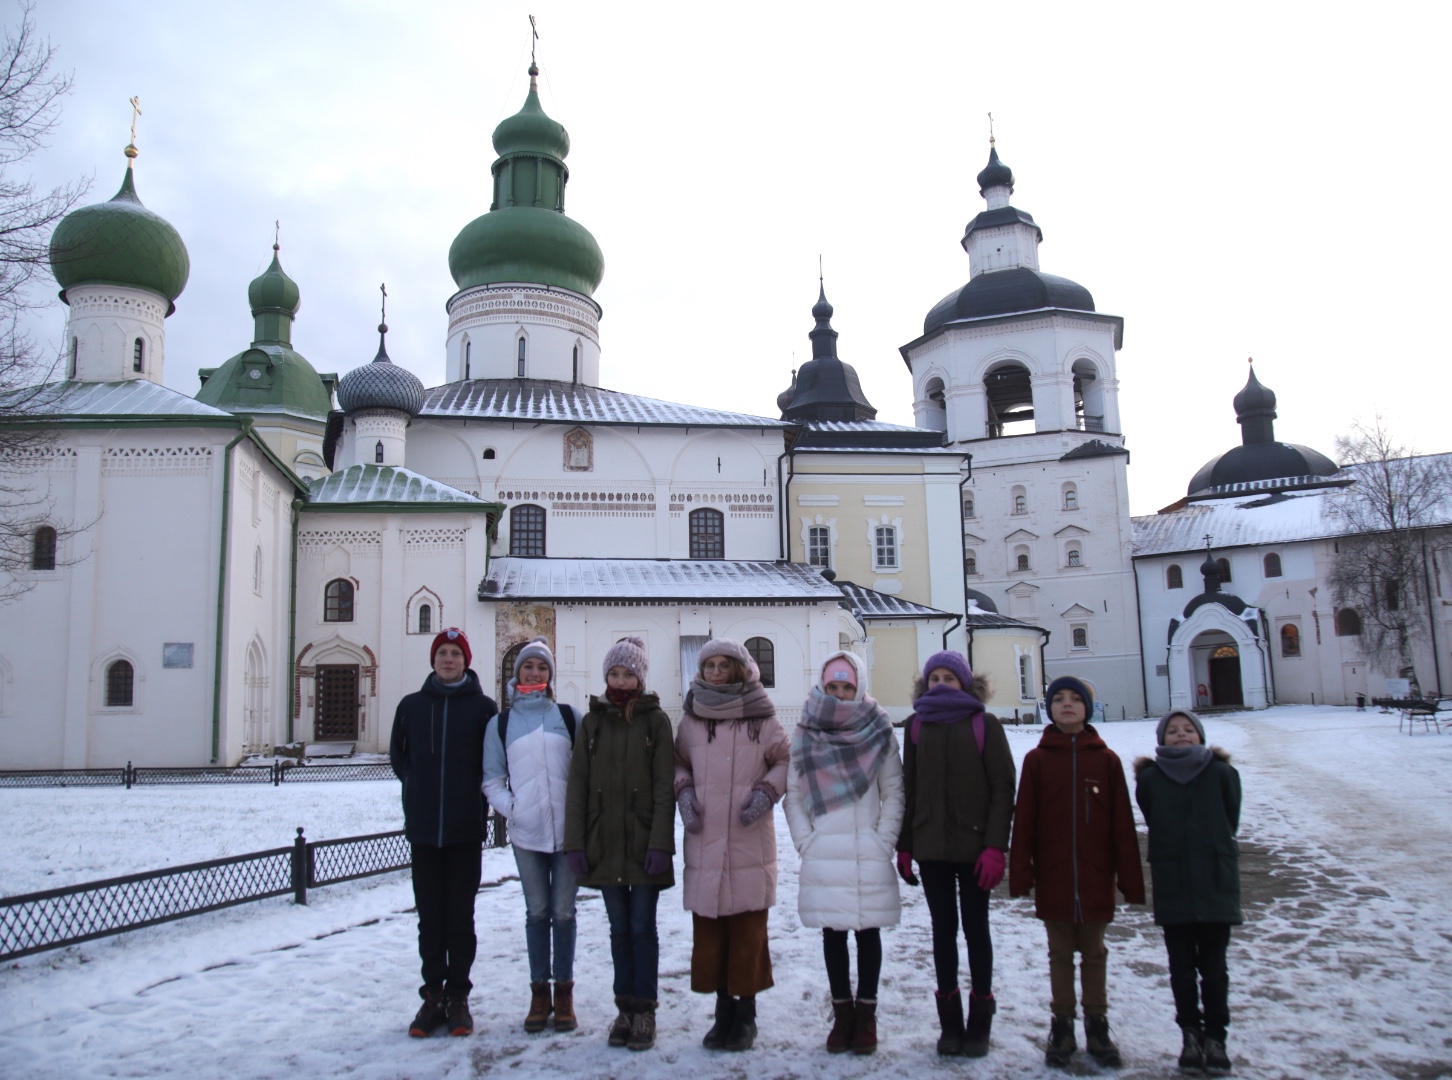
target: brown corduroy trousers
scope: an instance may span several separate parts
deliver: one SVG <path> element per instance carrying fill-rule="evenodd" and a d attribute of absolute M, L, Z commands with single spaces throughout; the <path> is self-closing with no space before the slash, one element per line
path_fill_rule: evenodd
<path fill-rule="evenodd" d="M 723 992 L 734 997 L 751 996 L 774 985 L 767 935 L 768 910 L 761 910 L 715 918 L 693 915 L 693 948 L 691 966 L 691 990 L 700 993 Z"/>
<path fill-rule="evenodd" d="M 1076 1015 L 1074 985 L 1074 952 L 1081 953 L 1080 970 L 1083 1006 L 1086 1015 L 1103 1015 L 1107 1013 L 1107 947 L 1104 940 L 1107 922 L 1071 922 L 1055 920 L 1044 920 L 1047 935 L 1051 986 L 1051 1010 L 1056 1015 L 1072 1018 Z"/>

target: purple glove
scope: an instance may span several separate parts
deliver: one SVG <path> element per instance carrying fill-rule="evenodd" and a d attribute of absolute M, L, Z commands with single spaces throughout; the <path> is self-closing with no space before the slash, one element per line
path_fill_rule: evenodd
<path fill-rule="evenodd" d="M 986 891 L 991 891 L 1003 881 L 1005 870 L 1005 854 L 1001 849 L 985 847 L 974 865 L 979 887 Z"/>
<path fill-rule="evenodd" d="M 644 870 L 648 876 L 658 876 L 667 872 L 671 865 L 671 854 L 661 849 L 649 848 L 646 853 L 644 861 Z"/>
<path fill-rule="evenodd" d="M 897 867 L 899 875 L 905 883 L 911 886 L 919 886 L 919 881 L 912 869 L 913 860 L 911 852 L 898 852 L 897 857 Z"/>
<path fill-rule="evenodd" d="M 702 809 L 695 796 L 693 787 L 684 787 L 677 797 L 677 803 L 683 827 L 687 833 L 699 833 L 703 828 Z"/>
<path fill-rule="evenodd" d="M 751 796 L 743 806 L 740 815 L 740 823 L 745 826 L 750 826 L 770 811 L 772 804 L 772 799 L 768 790 L 759 785 L 754 788 Z"/>
<path fill-rule="evenodd" d="M 590 865 L 584 850 L 572 850 L 565 853 L 567 865 L 575 879 L 582 879 L 588 876 L 590 869 Z"/>

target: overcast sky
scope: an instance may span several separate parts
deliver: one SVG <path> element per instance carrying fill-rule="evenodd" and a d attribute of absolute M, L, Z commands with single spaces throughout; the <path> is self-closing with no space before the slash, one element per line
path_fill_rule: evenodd
<path fill-rule="evenodd" d="M 303 292 L 293 343 L 320 371 L 347 372 L 375 354 L 379 282 L 389 284 L 389 353 L 431 386 L 443 382 L 449 247 L 458 230 L 489 207 L 492 127 L 521 106 L 527 87 L 530 11 L 538 16 L 542 103 L 572 136 L 567 211 L 594 233 L 604 252 L 601 384 L 613 389 L 765 415 L 806 357 L 820 253 L 842 358 L 855 366 L 881 420 L 912 423 L 910 377 L 897 349 L 920 334 L 926 311 L 970 276 L 962 228 L 983 206 L 974 178 L 987 159 L 987 112 L 993 111 L 1000 153 L 1018 180 L 1013 202 L 1042 225 L 1041 267 L 1089 287 L 1098 309 L 1126 319 L 1118 373 L 1135 514 L 1172 503 L 1201 463 L 1240 441 L 1230 400 L 1246 380 L 1246 357 L 1279 397 L 1278 438 L 1334 453 L 1334 436 L 1379 409 L 1406 443 L 1422 451 L 1447 450 L 1448 349 L 1442 325 L 1449 282 L 1447 6 L 1438 4 L 945 4 L 935 5 L 274 2 L 227 4 L 39 0 L 34 18 L 76 80 L 59 132 L 34 169 L 44 182 L 94 173 L 91 202 L 111 197 L 122 178 L 132 95 L 140 95 L 138 194 L 181 232 L 191 256 L 191 279 L 168 323 L 166 384 L 194 394 L 197 374 L 247 347 L 252 333 L 245 287 L 269 262 L 274 219 L 282 220 L 282 262 Z M 57 306 L 43 329 L 58 344 L 65 316 Z"/>

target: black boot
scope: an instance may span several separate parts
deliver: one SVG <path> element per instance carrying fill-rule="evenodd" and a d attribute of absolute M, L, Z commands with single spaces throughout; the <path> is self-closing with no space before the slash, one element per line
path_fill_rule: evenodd
<path fill-rule="evenodd" d="M 942 1033 L 937 1042 L 937 1053 L 941 1056 L 956 1056 L 961 1054 L 964 1035 L 963 1004 L 959 990 L 955 988 L 948 996 L 935 991 L 935 1000 Z"/>
<path fill-rule="evenodd" d="M 974 1057 L 982 1057 L 988 1054 L 991 1025 L 996 1009 L 996 1001 L 992 994 L 981 996 L 971 991 L 969 999 L 969 1006 L 962 1051 L 965 1056 Z"/>
<path fill-rule="evenodd" d="M 1181 1070 L 1192 1071 L 1198 1071 L 1204 1067 L 1204 1060 L 1203 1033 L 1198 1027 L 1190 1024 L 1182 1024 L 1182 1048 L 1178 1061 L 1178 1066 Z"/>
<path fill-rule="evenodd" d="M 1107 1015 L 1086 1015 L 1085 1021 L 1086 1039 L 1086 1049 L 1100 1065 L 1108 1067 L 1118 1067 L 1122 1063 L 1119 1049 L 1110 1036 Z"/>
<path fill-rule="evenodd" d="M 703 1048 L 717 1050 L 724 1048 L 733 1023 L 736 1001 L 723 991 L 718 991 L 713 1025 L 702 1040 Z"/>
<path fill-rule="evenodd" d="M 435 989 L 423 988 L 420 992 L 422 1003 L 409 1028 L 409 1035 L 418 1038 L 428 1038 L 436 1028 L 444 1025 L 447 1019 L 444 1003 L 442 988 Z"/>
<path fill-rule="evenodd" d="M 1228 1056 L 1224 1039 L 1207 1035 L 1203 1042 L 1204 1052 L 1204 1064 L 1206 1071 L 1215 1074 L 1226 1074 L 1232 1070 L 1232 1063 Z"/>
<path fill-rule="evenodd" d="M 1045 1063 L 1050 1066 L 1063 1067 L 1068 1065 L 1072 1056 L 1077 1051 L 1073 1017 L 1054 1014 L 1052 1020 L 1045 1055 Z"/>
<path fill-rule="evenodd" d="M 728 1051 L 738 1052 L 752 1049 L 758 1031 L 756 1021 L 756 1005 L 754 996 L 744 996 L 736 1000 L 733 1020 L 730 1032 L 723 1048 Z"/>

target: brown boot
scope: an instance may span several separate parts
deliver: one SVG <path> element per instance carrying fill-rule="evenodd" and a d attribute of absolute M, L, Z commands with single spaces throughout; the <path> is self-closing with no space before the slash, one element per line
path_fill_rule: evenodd
<path fill-rule="evenodd" d="M 524 1023 L 524 1030 L 529 1033 L 537 1033 L 544 1030 L 552 1010 L 550 984 L 547 980 L 530 983 L 532 993 L 530 1008 Z"/>
<path fill-rule="evenodd" d="M 629 996 L 621 995 L 614 998 L 619 1012 L 608 1033 L 608 1045 L 612 1047 L 627 1047 L 631 1028 L 631 1018 L 635 1008 L 635 999 Z"/>
<path fill-rule="evenodd" d="M 553 1009 L 554 1013 L 554 1027 L 556 1031 L 563 1032 L 575 1030 L 578 1024 L 573 1005 L 573 996 L 574 980 L 569 981 L 557 981 L 554 985 Z"/>
<path fill-rule="evenodd" d="M 855 1018 L 851 1048 L 854 1054 L 865 1055 L 874 1053 L 878 1044 L 876 1024 L 876 1016 L 877 1002 L 858 998 L 855 1007 Z"/>
<path fill-rule="evenodd" d="M 851 1049 L 855 1011 L 854 1001 L 850 998 L 842 1000 L 833 999 L 832 1004 L 834 1021 L 826 1042 L 826 1048 L 829 1053 L 842 1053 Z"/>

